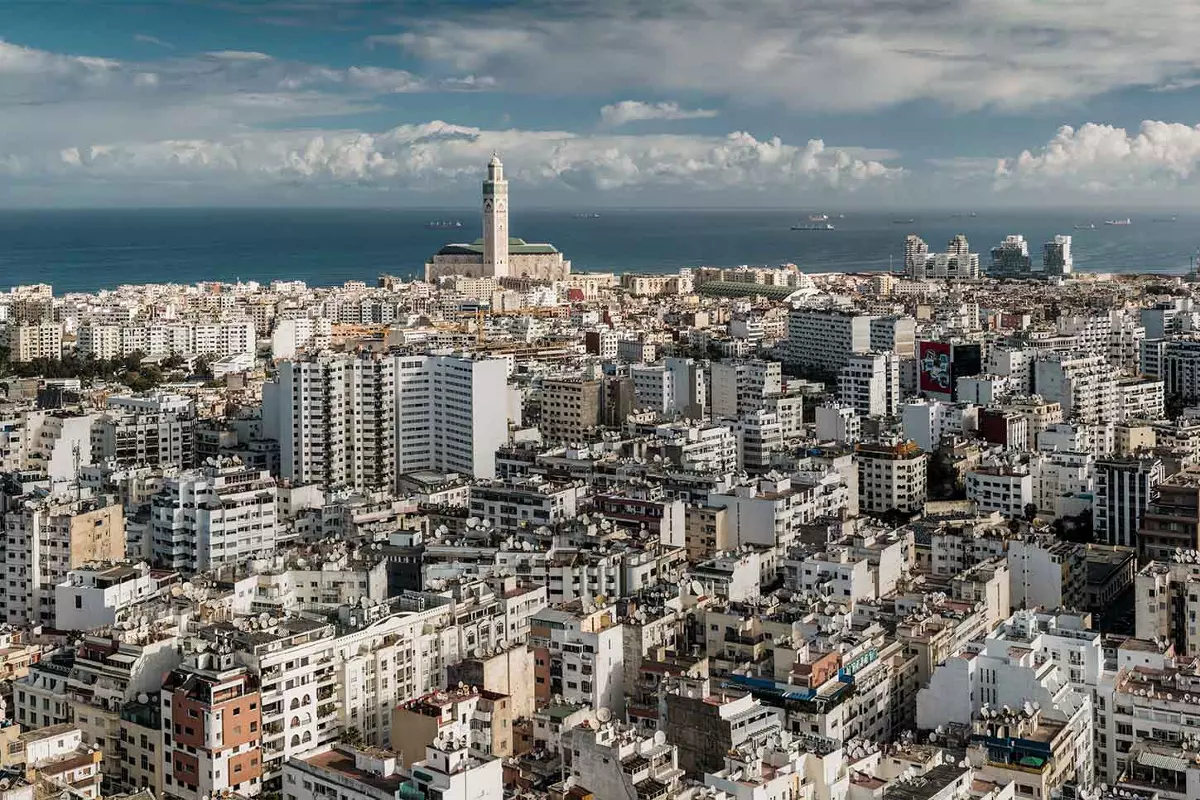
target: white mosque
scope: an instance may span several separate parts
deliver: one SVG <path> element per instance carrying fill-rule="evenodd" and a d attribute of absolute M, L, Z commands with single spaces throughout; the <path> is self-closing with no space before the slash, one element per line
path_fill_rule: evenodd
<path fill-rule="evenodd" d="M 502 162 L 494 153 L 487 167 L 487 177 L 483 184 L 483 237 L 472 243 L 450 243 L 441 248 L 425 266 L 426 281 L 432 282 L 446 276 L 491 277 L 498 279 L 510 277 L 552 281 L 566 278 L 570 272 L 570 264 L 552 244 L 530 243 L 509 236 L 508 221 L 508 182 L 504 179 Z"/>

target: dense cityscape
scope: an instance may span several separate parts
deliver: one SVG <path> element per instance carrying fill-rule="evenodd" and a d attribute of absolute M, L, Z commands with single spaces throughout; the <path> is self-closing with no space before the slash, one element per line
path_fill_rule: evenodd
<path fill-rule="evenodd" d="M 821 274 L 786 266 L 684 269 L 672 274 L 575 273 L 557 247 L 511 236 L 503 164 L 493 156 L 482 187 L 483 237 L 431 253 L 424 275 L 315 288 L 299 282 L 121 286 L 94 294 L 55 295 L 50 285 L 15 286 L 0 296 L 0 543 L 4 796 L 386 800 L 392 798 L 665 798 L 719 800 L 1006 800 L 1020 798 L 1191 800 L 1200 796 L 1200 639 L 1195 621 L 1200 564 L 1200 314 L 1194 277 L 1100 275 L 1074 269 L 1069 234 L 1034 248 L 1016 233 L 981 258 L 961 236 L 937 254 L 915 233 L 899 240 L 895 273 Z"/>

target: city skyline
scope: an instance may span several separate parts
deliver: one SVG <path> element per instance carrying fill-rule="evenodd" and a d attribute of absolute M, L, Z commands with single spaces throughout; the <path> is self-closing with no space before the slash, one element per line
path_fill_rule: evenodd
<path fill-rule="evenodd" d="M 477 164 L 499 151 L 527 206 L 835 206 L 839 208 L 1080 206 L 1185 208 L 1200 198 L 1192 177 L 1200 157 L 1200 134 L 1190 108 L 1200 87 L 1200 60 L 1190 52 L 1200 19 L 1178 4 L 1008 4 L 994 8 L 962 1 L 897 5 L 873 1 L 833 12 L 804 0 L 716 6 L 691 0 L 672 4 L 462 3 L 48 4 L 0 9 L 0 206 L 199 205 L 309 205 L 467 207 L 473 202 Z"/>

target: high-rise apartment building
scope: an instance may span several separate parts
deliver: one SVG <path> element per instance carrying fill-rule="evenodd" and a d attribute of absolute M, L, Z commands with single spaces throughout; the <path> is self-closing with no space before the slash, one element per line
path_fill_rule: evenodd
<path fill-rule="evenodd" d="M 173 467 L 187 469 L 194 466 L 195 420 L 191 414 L 159 413 L 124 413 L 113 411 L 102 416 L 93 423 L 91 434 L 92 459 L 94 463 L 114 462 L 123 466 Z"/>
<path fill-rule="evenodd" d="M 713 417 L 735 418 L 764 408 L 765 397 L 780 393 L 782 389 L 781 366 L 779 362 L 755 359 L 711 363 L 710 367 L 711 379 L 710 411 Z"/>
<path fill-rule="evenodd" d="M 370 489 L 393 488 L 397 475 L 425 468 L 480 478 L 495 477 L 494 451 L 507 441 L 510 415 L 506 362 L 502 359 L 420 355 L 383 356 L 368 354 L 349 356 L 324 353 L 301 360 L 281 362 L 278 381 L 264 387 L 264 432 L 280 441 L 282 476 L 296 482 Z"/>
<path fill-rule="evenodd" d="M 856 413 L 865 416 L 895 416 L 898 412 L 900 393 L 899 358 L 893 353 L 867 353 L 853 355 L 839 373 L 838 382 L 838 403 L 852 407 Z"/>
<path fill-rule="evenodd" d="M 1108 422 L 1118 421 L 1120 415 L 1117 406 L 1116 371 L 1102 355 L 1075 356 L 1056 355 L 1052 357 L 1042 358 L 1034 362 L 1034 389 L 1044 400 L 1060 403 L 1064 418 L 1074 418 L 1085 423 Z"/>
<path fill-rule="evenodd" d="M 871 349 L 871 323 L 874 317 L 836 310 L 795 309 L 790 312 L 788 322 L 788 335 L 785 354 L 788 363 L 804 368 L 823 370 L 834 373 L 847 363 L 853 354 L 865 352 Z"/>
<path fill-rule="evenodd" d="M 930 254 L 926 243 L 918 237 L 910 234 L 905 241 L 905 273 L 908 277 L 916 279 L 976 279 L 980 276 L 979 255 L 971 252 L 966 237 L 961 234 L 956 235 L 950 240 L 946 252 Z"/>
<path fill-rule="evenodd" d="M 1029 277 L 1031 270 L 1031 262 L 1028 243 L 1021 234 L 1008 235 L 999 245 L 991 249 L 991 263 L 988 273 L 989 277 L 996 278 L 1022 278 Z"/>
<path fill-rule="evenodd" d="M 5 621 L 13 625 L 42 624 L 52 627 L 55 623 L 55 586 L 66 580 L 68 571 L 93 561 L 118 561 L 124 558 L 126 537 L 123 508 L 102 499 L 66 500 L 50 498 L 24 500 L 1 517 L 0 562 L 4 577 L 4 593 L 1 599 Z"/>
<path fill-rule="evenodd" d="M 602 426 L 619 426 L 634 408 L 634 392 L 632 380 L 616 376 L 591 379 L 575 378 L 546 379 L 542 385 L 541 416 L 538 426 L 544 440 L 549 442 L 580 443 L 597 438 Z"/>
<path fill-rule="evenodd" d="M 477 478 L 495 478 L 495 451 L 508 441 L 510 420 L 506 361 L 498 358 L 474 358 L 463 356 L 422 356 L 395 356 L 395 419 L 397 475 L 424 468 L 456 473 Z"/>
<path fill-rule="evenodd" d="M 927 467 L 928 455 L 911 442 L 895 445 L 858 445 L 856 452 L 858 467 L 859 510 L 869 513 L 883 513 L 894 510 L 906 513 L 922 511 L 927 495 Z"/>
<path fill-rule="evenodd" d="M 375 355 L 341 356 L 323 353 L 310 358 L 280 362 L 278 381 L 264 386 L 264 429 L 280 442 L 282 476 L 297 483 L 319 483 L 330 487 L 347 486 L 359 489 L 385 489 L 394 486 L 396 462 L 395 411 L 396 380 L 394 359 Z"/>
<path fill-rule="evenodd" d="M 1094 476 L 1093 526 L 1096 541 L 1111 545 L 1134 546 L 1138 544 L 1138 533 L 1143 525 L 1143 516 L 1156 488 L 1164 479 L 1164 466 L 1161 460 L 1154 458 L 1138 459 L 1102 459 L 1095 463 Z"/>
<path fill-rule="evenodd" d="M 246 468 L 237 458 L 211 460 L 199 469 L 187 471 L 165 480 L 162 490 L 151 501 L 152 552 L 157 563 L 186 572 L 201 572 L 211 568 L 266 556 L 275 550 L 278 531 L 276 512 L 276 482 L 269 471 Z"/>
<path fill-rule="evenodd" d="M 1073 272 L 1072 236 L 1059 234 L 1044 244 L 1043 249 L 1042 269 L 1046 277 L 1050 278 L 1065 277 Z"/>
<path fill-rule="evenodd" d="M 906 235 L 904 254 L 904 261 L 903 266 L 905 275 L 916 278 L 924 277 L 925 266 L 929 256 L 929 248 L 927 243 L 920 237 L 914 234 Z"/>
<path fill-rule="evenodd" d="M 36 359 L 59 359 L 62 355 L 62 324 L 55 322 L 42 322 L 34 324 L 16 324 L 9 328 L 7 338 L 9 358 L 12 362 L 27 362 Z"/>
<path fill-rule="evenodd" d="M 1164 389 L 1167 396 L 1176 398 L 1185 403 L 1193 403 L 1200 400 L 1200 337 L 1190 336 L 1189 337 L 1169 340 L 1162 345 L 1162 354 L 1158 376 L 1164 383 Z"/>
<path fill-rule="evenodd" d="M 1169 560 L 1180 550 L 1188 551 L 1200 549 L 1200 471 L 1193 469 L 1185 469 L 1150 486 L 1150 494 L 1142 512 L 1136 541 L 1140 557 L 1147 559 Z"/>

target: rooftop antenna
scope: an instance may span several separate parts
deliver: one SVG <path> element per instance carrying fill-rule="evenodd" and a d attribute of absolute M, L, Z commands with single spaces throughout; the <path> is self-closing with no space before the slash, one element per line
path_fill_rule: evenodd
<path fill-rule="evenodd" d="M 78 501 L 82 500 L 81 468 L 81 451 L 79 442 L 77 439 L 72 445 L 72 451 L 75 481 L 76 499 Z"/>

